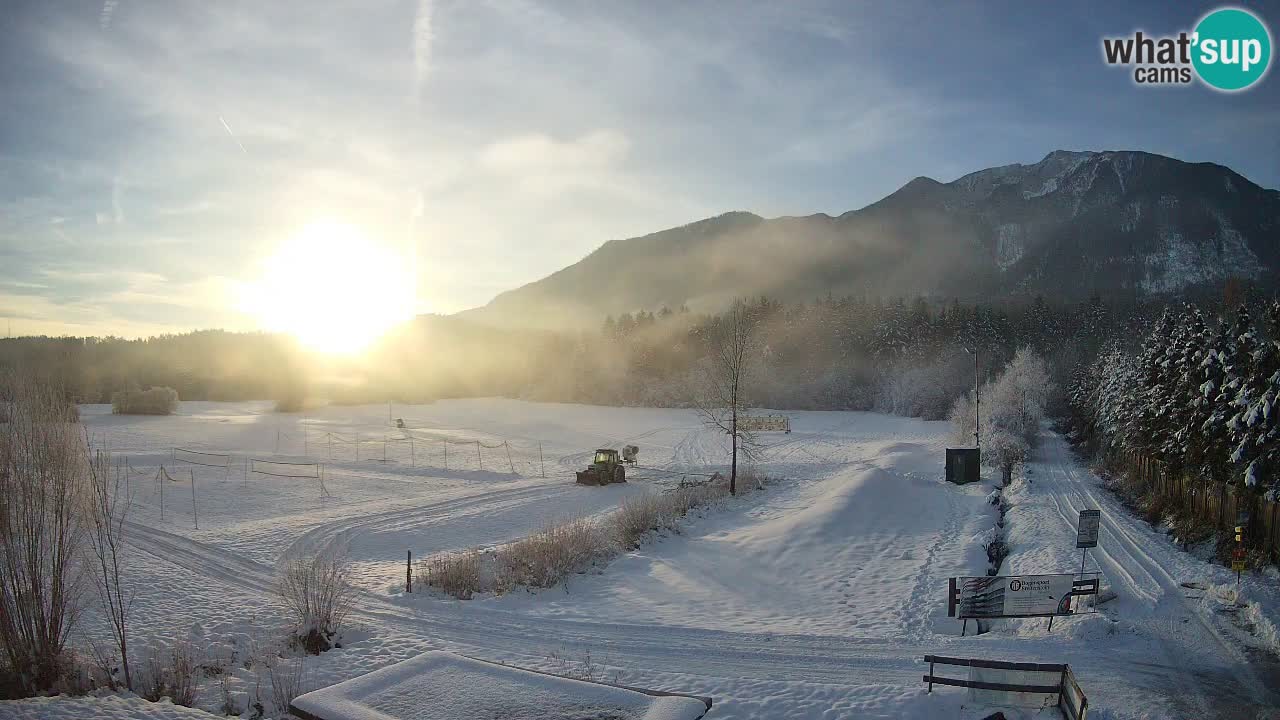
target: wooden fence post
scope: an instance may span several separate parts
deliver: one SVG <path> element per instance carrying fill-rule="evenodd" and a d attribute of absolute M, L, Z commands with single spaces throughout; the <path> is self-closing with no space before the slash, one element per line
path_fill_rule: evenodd
<path fill-rule="evenodd" d="M 406 593 L 412 593 L 412 551 L 408 549 L 407 553 L 406 576 Z"/>

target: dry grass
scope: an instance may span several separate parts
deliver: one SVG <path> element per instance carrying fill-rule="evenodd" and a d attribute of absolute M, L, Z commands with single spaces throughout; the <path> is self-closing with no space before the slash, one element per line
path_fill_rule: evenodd
<path fill-rule="evenodd" d="M 414 583 L 420 586 L 431 587 L 459 599 L 469 599 L 476 594 L 486 591 L 482 576 L 481 552 L 477 550 L 468 550 L 463 552 L 435 555 L 419 560 Z"/>
<path fill-rule="evenodd" d="M 304 656 L 293 660 L 276 657 L 265 666 L 271 689 L 271 698 L 279 717 L 288 717 L 292 701 L 306 691 L 304 687 Z"/>
<path fill-rule="evenodd" d="M 151 649 L 142 664 L 141 671 L 135 683 L 135 690 L 139 696 L 154 703 L 167 696 L 173 704 L 191 707 L 194 703 L 199 690 L 199 664 L 195 649 L 187 642 L 177 642 L 167 650 Z"/>
<path fill-rule="evenodd" d="M 651 532 L 677 532 L 684 517 L 695 508 L 729 497 L 727 479 L 715 478 L 707 482 L 683 485 L 664 493 L 651 493 L 625 499 L 616 510 L 600 519 L 578 518 L 553 523 L 522 539 L 488 551 L 475 549 L 426 557 L 417 562 L 415 584 L 432 588 L 464 601 L 482 593 L 508 593 L 520 588 L 547 588 L 555 586 L 618 554 L 638 547 Z M 768 480 L 765 476 L 739 472 L 740 493 L 764 487 Z"/>
<path fill-rule="evenodd" d="M 693 497 L 685 487 L 668 494 L 648 494 L 626 499 L 609 519 L 614 538 L 620 547 L 626 550 L 634 549 L 649 532 L 675 528 L 679 518 L 689 510 L 685 501 Z"/>
<path fill-rule="evenodd" d="M 519 586 L 542 588 L 555 586 L 573 574 L 584 571 L 597 561 L 609 557 L 614 551 L 606 533 L 591 519 L 577 518 L 562 522 L 550 524 L 531 535 L 501 548 L 495 555 L 494 589 L 498 592 L 507 592 Z"/>

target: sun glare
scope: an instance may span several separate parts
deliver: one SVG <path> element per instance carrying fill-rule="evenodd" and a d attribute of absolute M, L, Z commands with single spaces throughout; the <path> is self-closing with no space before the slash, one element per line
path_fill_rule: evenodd
<path fill-rule="evenodd" d="M 266 329 L 291 333 L 307 346 L 325 352 L 346 354 L 359 352 L 396 325 L 411 318 L 415 309 L 415 286 L 410 261 L 398 253 L 372 241 L 356 227 L 330 222 L 311 223 L 281 245 L 264 264 L 261 277 L 246 296 L 248 308 Z"/>

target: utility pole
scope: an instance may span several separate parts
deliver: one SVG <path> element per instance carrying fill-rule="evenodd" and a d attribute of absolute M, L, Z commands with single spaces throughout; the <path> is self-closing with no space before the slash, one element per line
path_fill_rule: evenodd
<path fill-rule="evenodd" d="M 973 355 L 975 361 L 974 372 L 974 394 L 975 426 L 974 434 L 975 442 L 975 448 L 980 448 L 980 406 L 979 383 L 979 357 L 976 344 L 974 349 L 964 348 L 967 353 Z"/>

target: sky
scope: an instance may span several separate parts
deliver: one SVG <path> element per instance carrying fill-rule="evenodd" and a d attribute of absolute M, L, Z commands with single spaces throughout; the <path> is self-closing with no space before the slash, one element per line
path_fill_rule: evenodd
<path fill-rule="evenodd" d="M 945 182 L 980 168 L 1037 161 L 1053 149 L 1136 149 L 1229 166 L 1263 187 L 1280 188 L 1280 81 L 1274 71 L 1247 93 L 1223 94 L 1199 86 L 1135 87 L 1129 71 L 1102 63 L 1101 37 L 1186 30 L 1216 3 L 731 2 L 472 0 L 252 1 L 108 0 L 104 2 L 9 0 L 0 5 L 0 313 L 15 334 L 144 335 L 214 327 L 242 330 L 264 327 L 263 312 L 247 301 L 285 247 L 319 223 L 337 224 L 360 237 L 352 252 L 375 244 L 412 276 L 412 312 L 456 313 L 575 262 L 609 239 L 637 236 L 737 209 L 768 216 L 843 212 L 865 206 L 922 174 Z M 303 266 L 287 287 L 333 299 L 351 297 L 356 316 L 378 301 L 354 297 L 377 290 L 379 269 L 355 262 L 350 267 L 369 276 L 349 286 L 333 276 L 333 261 Z M 1248 3 L 1278 34 L 1280 3 Z"/>

